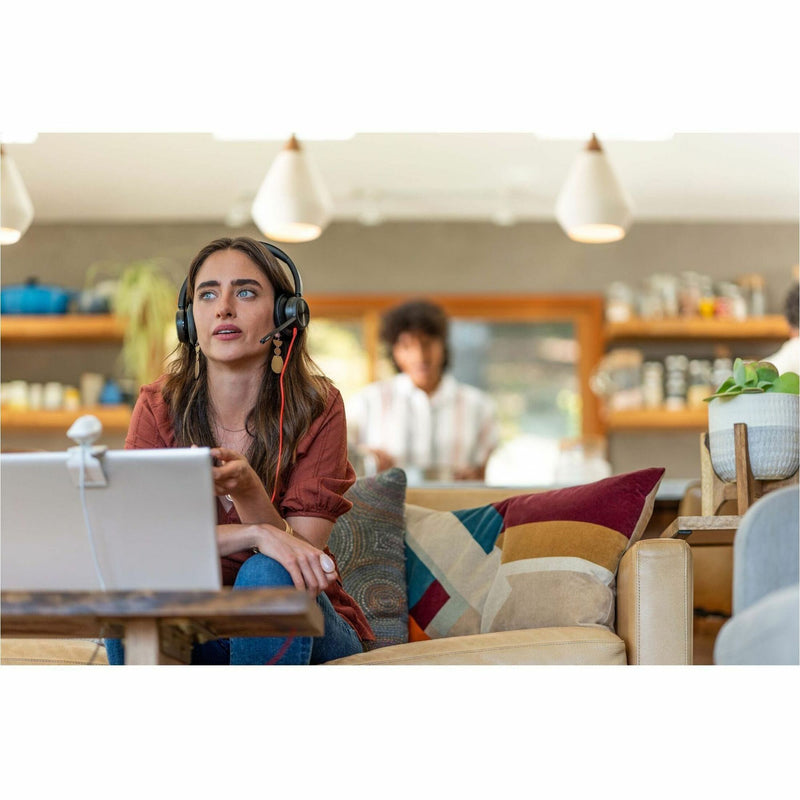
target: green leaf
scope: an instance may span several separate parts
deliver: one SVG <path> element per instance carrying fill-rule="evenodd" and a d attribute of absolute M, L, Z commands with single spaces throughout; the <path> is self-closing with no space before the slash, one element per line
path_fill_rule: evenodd
<path fill-rule="evenodd" d="M 800 394 L 800 378 L 797 373 L 791 372 L 785 372 L 776 379 L 772 385 L 771 391 L 778 393 L 796 394 Z"/>
<path fill-rule="evenodd" d="M 744 385 L 746 381 L 746 376 L 745 365 L 741 358 L 736 358 L 733 367 L 733 378 L 738 385 Z"/>
<path fill-rule="evenodd" d="M 743 382 L 745 386 L 754 386 L 757 384 L 758 378 L 756 370 L 754 366 L 750 363 L 744 365 L 745 378 L 744 382 Z"/>
<path fill-rule="evenodd" d="M 735 386 L 734 380 L 731 376 L 723 382 L 716 390 L 713 394 L 702 399 L 707 402 L 711 400 L 716 397 L 721 396 L 731 389 L 730 388 Z"/>
<path fill-rule="evenodd" d="M 732 387 L 737 385 L 733 377 L 729 377 L 717 388 L 716 393 L 723 393 L 727 391 Z"/>
<path fill-rule="evenodd" d="M 113 306 L 115 313 L 126 320 L 126 327 L 120 356 L 125 374 L 134 378 L 139 385 L 153 381 L 163 370 L 164 364 L 174 333 L 174 311 L 177 288 L 166 272 L 164 263 L 156 259 L 144 259 L 122 266 Z"/>
<path fill-rule="evenodd" d="M 759 385 L 762 381 L 772 383 L 778 376 L 778 371 L 776 367 L 769 362 L 757 362 L 755 366 L 759 382 Z"/>

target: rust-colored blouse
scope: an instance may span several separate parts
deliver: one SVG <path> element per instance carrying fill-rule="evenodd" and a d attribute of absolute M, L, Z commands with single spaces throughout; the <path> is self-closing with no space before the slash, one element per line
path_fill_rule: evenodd
<path fill-rule="evenodd" d="M 295 462 L 282 481 L 276 507 L 282 517 L 297 515 L 319 517 L 333 521 L 351 508 L 353 504 L 342 496 L 355 481 L 355 473 L 347 458 L 346 427 L 343 401 L 337 389 L 331 386 L 324 411 L 313 422 L 298 446 Z M 125 449 L 177 448 L 169 407 L 162 395 L 163 379 L 142 387 L 134 409 L 125 443 Z M 334 608 L 354 629 L 362 641 L 372 641 L 375 637 L 362 611 L 355 600 L 345 591 L 342 582 L 338 580 L 325 591 Z M 248 550 L 221 558 L 223 585 L 232 585 L 240 566 L 252 553 Z M 235 524 L 241 522 L 234 507 L 227 511 L 217 497 L 218 524 Z M 326 546 L 325 551 L 335 559 Z"/>

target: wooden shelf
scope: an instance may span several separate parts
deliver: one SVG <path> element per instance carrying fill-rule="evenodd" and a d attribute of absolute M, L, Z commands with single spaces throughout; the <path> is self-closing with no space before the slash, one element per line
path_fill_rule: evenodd
<path fill-rule="evenodd" d="M 114 315 L 108 314 L 23 315 L 13 315 L 3 314 L 0 318 L 0 334 L 3 344 L 22 343 L 40 343 L 121 341 L 124 333 L 124 322 Z"/>
<path fill-rule="evenodd" d="M 604 419 L 608 431 L 633 430 L 663 430 L 667 429 L 698 430 L 706 430 L 708 426 L 708 412 L 706 404 L 701 407 L 692 407 L 676 410 L 672 410 L 664 408 L 656 409 L 634 409 L 607 412 Z"/>
<path fill-rule="evenodd" d="M 106 430 L 128 430 L 132 410 L 126 405 L 107 405 L 103 406 L 86 407 L 74 410 L 21 410 L 4 407 L 0 412 L 0 419 L 3 431 L 16 430 L 32 430 L 49 431 L 62 430 L 66 436 L 67 430 L 78 417 L 84 414 L 93 414 L 99 419 Z"/>
<path fill-rule="evenodd" d="M 768 315 L 761 317 L 755 317 L 744 320 L 689 318 L 674 318 L 650 320 L 642 319 L 633 319 L 625 322 L 605 323 L 604 334 L 606 341 L 625 339 L 772 339 L 780 340 L 789 337 L 788 323 L 782 315 Z"/>

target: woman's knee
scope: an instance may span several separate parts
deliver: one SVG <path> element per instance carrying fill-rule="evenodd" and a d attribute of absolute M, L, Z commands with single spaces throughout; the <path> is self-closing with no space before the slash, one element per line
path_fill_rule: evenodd
<path fill-rule="evenodd" d="M 234 588 L 261 586 L 292 586 L 293 582 L 289 572 L 277 561 L 260 553 L 256 553 L 244 562 L 238 572 L 234 584 Z"/>

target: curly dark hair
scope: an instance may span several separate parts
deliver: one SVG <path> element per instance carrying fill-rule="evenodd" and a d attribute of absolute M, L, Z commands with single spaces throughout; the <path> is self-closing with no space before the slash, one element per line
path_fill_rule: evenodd
<path fill-rule="evenodd" d="M 798 317 L 800 312 L 799 285 L 796 280 L 791 286 L 787 292 L 784 303 L 784 314 L 788 323 L 793 328 L 799 328 Z"/>
<path fill-rule="evenodd" d="M 443 370 L 447 367 L 449 360 L 448 332 L 449 326 L 448 319 L 443 309 L 435 303 L 422 299 L 406 302 L 389 310 L 382 316 L 380 331 L 380 337 L 387 346 L 391 355 L 391 349 L 397 342 L 401 334 L 406 332 L 423 333 L 441 340 L 444 345 L 444 357 Z M 395 368 L 400 372 L 399 368 L 392 358 Z"/>

